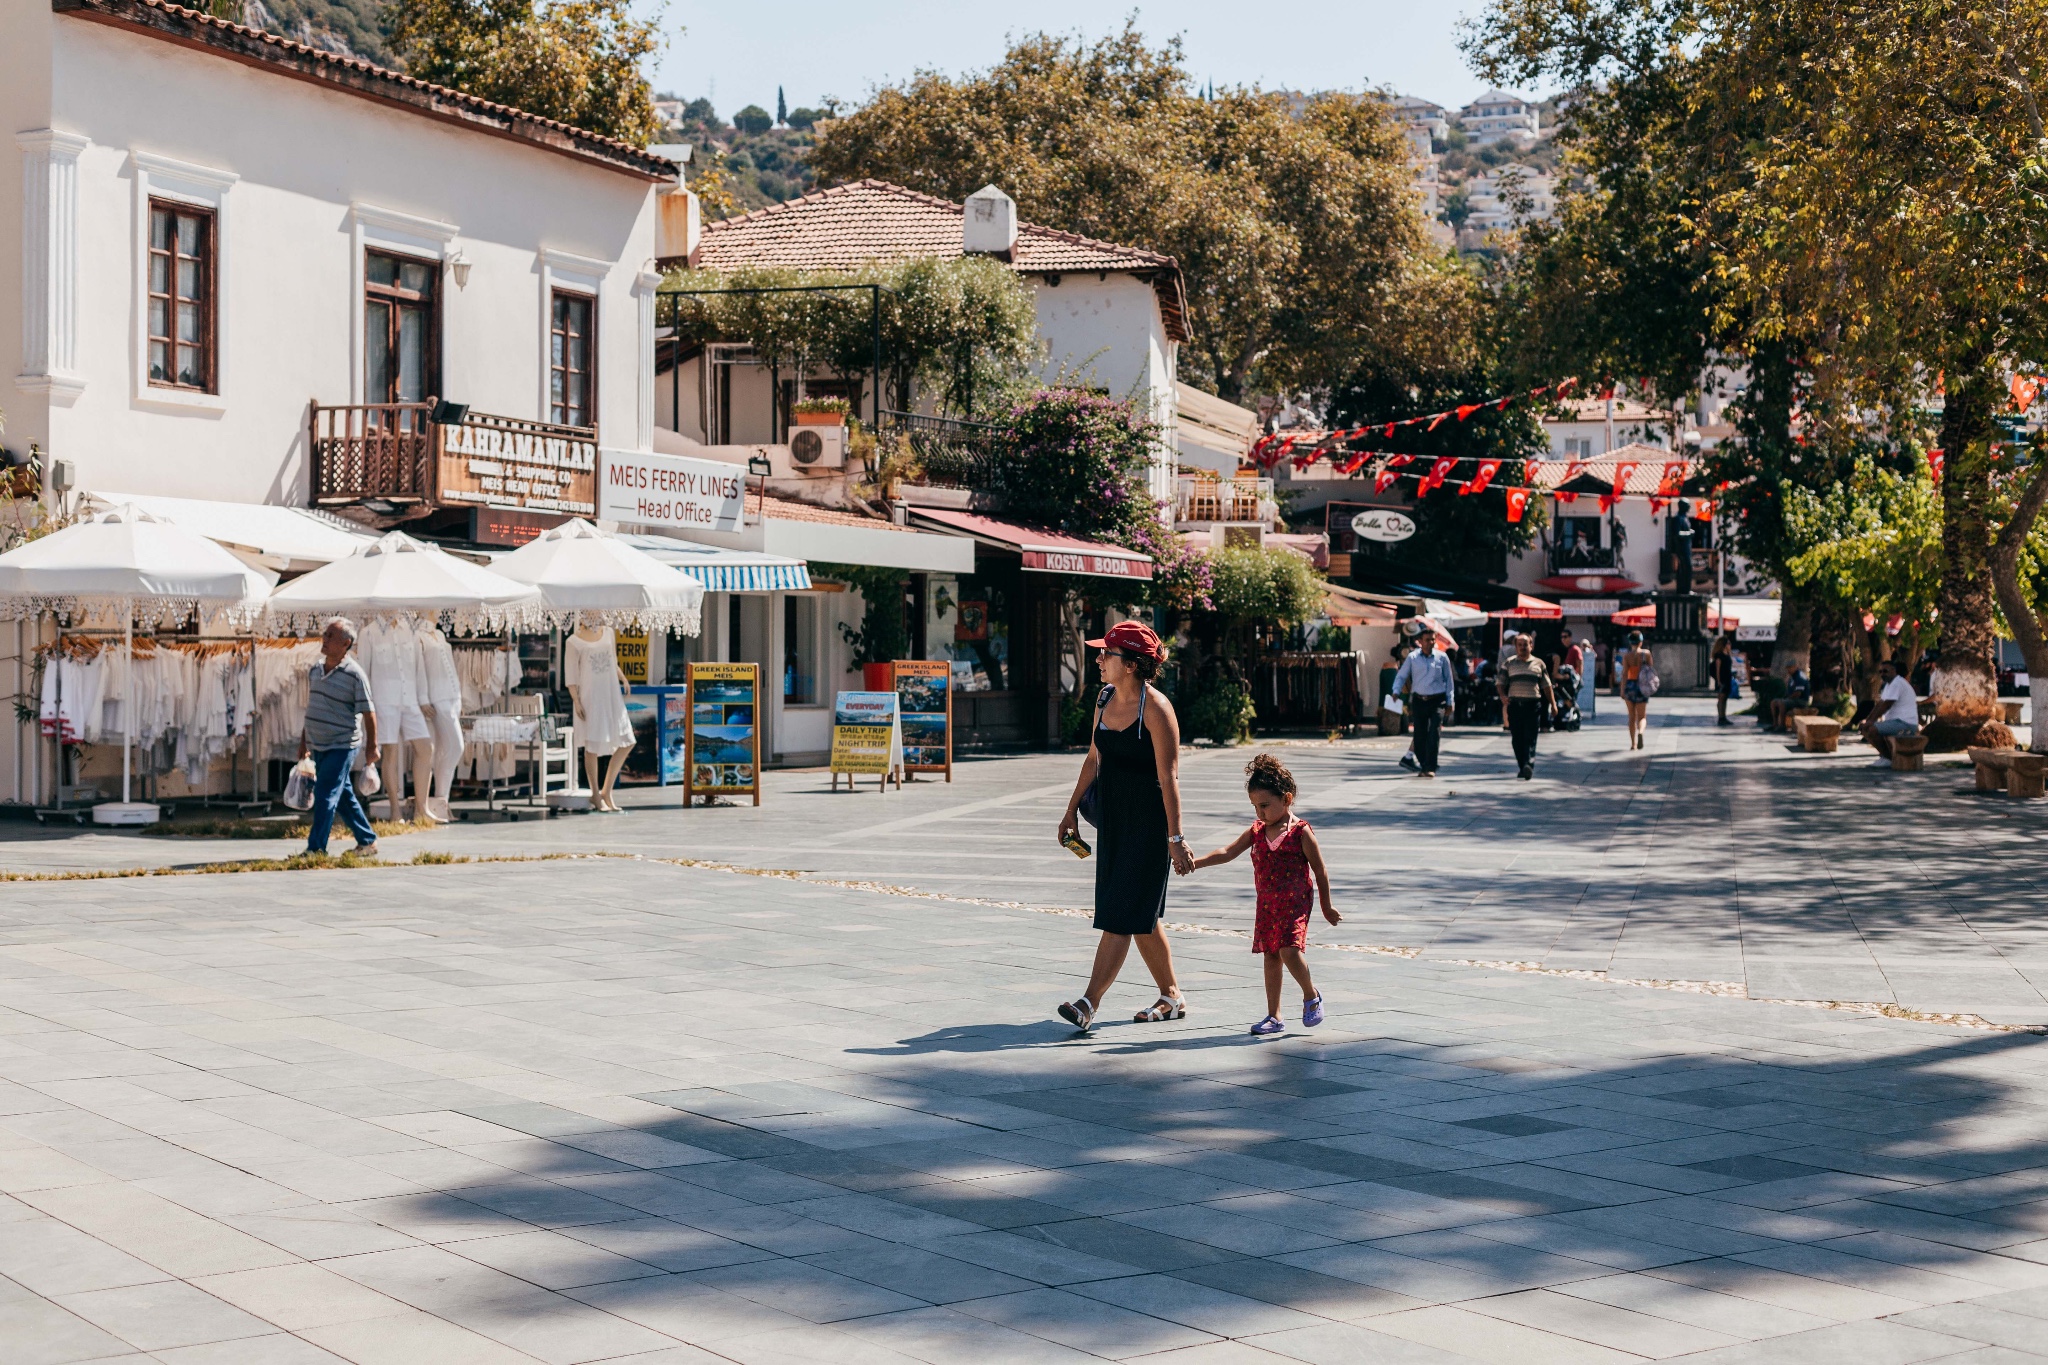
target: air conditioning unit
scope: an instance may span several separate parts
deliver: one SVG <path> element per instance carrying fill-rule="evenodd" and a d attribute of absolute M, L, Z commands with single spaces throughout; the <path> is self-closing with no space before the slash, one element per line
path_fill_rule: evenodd
<path fill-rule="evenodd" d="M 788 439 L 789 458 L 793 470 L 800 473 L 805 472 L 843 469 L 845 464 L 847 428 L 837 425 L 821 426 L 799 426 L 792 430 Z"/>

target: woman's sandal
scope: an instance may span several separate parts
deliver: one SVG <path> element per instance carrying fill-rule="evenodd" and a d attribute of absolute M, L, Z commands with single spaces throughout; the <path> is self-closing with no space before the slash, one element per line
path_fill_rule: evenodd
<path fill-rule="evenodd" d="M 1061 1003 L 1056 1010 L 1059 1016 L 1081 1031 L 1086 1032 L 1090 1029 L 1096 1012 L 1094 1004 L 1085 996 L 1074 1001 Z"/>
<path fill-rule="evenodd" d="M 1134 1022 L 1157 1022 L 1184 1018 L 1186 1014 L 1185 999 L 1162 994 L 1154 1005 L 1134 1016 Z"/>

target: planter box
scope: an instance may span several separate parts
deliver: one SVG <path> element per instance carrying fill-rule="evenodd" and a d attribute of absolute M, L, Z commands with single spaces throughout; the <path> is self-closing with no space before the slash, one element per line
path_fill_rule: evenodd
<path fill-rule="evenodd" d="M 791 419 L 792 425 L 826 427 L 847 425 L 848 414 L 833 412 L 798 412 L 792 413 Z"/>

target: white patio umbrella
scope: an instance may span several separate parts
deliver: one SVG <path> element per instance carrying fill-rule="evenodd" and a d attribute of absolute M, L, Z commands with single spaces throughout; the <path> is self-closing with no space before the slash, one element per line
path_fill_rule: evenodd
<path fill-rule="evenodd" d="M 559 624 L 572 624 L 570 617 L 621 629 L 698 634 L 703 586 L 696 579 L 654 559 L 650 555 L 577 519 L 548 530 L 534 540 L 494 561 L 493 568 L 502 575 L 539 588 L 548 613 Z"/>
<path fill-rule="evenodd" d="M 375 617 L 453 615 L 456 630 L 505 629 L 535 624 L 540 615 L 541 597 L 533 587 L 488 570 L 399 531 L 391 531 L 356 553 L 315 570 L 279 588 L 267 602 L 270 618 L 295 630 L 316 630 L 325 619 L 340 614 Z"/>
<path fill-rule="evenodd" d="M 194 614 L 208 621 L 228 616 L 253 617 L 275 579 L 246 565 L 216 543 L 131 506 L 120 506 L 0 554 L 0 616 L 19 620 L 48 613 L 63 619 L 103 619 L 119 614 L 130 653 L 136 619 L 152 624 L 176 622 Z M 94 806 L 95 823 L 117 825 L 154 824 L 160 813 L 155 804 L 131 802 L 133 706 L 124 704 L 123 800 Z"/>

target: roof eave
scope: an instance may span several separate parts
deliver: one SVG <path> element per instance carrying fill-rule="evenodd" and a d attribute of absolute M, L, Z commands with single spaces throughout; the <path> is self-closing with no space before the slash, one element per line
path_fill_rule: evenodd
<path fill-rule="evenodd" d="M 240 26 L 213 22 L 195 12 L 192 18 L 134 0 L 50 0 L 52 11 L 214 55 L 473 131 L 536 147 L 652 183 L 673 182 L 679 169 L 675 164 L 541 118 L 398 75 L 365 63 L 324 60 L 302 44 L 266 38 Z"/>

